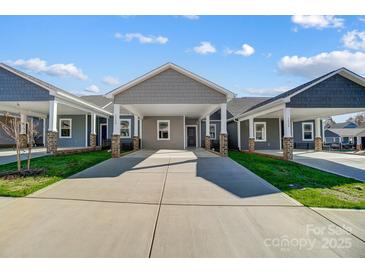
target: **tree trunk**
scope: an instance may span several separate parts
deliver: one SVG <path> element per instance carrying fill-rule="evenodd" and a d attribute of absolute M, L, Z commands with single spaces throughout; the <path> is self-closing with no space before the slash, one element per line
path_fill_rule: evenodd
<path fill-rule="evenodd" d="M 27 170 L 30 170 L 30 166 L 31 156 L 32 145 L 30 144 L 28 144 L 28 151 L 27 166 Z"/>
<path fill-rule="evenodd" d="M 16 153 L 17 163 L 17 167 L 18 171 L 21 171 L 21 165 L 20 150 L 20 144 L 19 140 L 16 140 Z"/>

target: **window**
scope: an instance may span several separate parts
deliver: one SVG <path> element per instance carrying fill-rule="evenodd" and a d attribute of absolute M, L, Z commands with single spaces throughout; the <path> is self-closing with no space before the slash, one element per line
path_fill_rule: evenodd
<path fill-rule="evenodd" d="M 312 122 L 308 122 L 306 123 L 302 123 L 302 140 L 305 141 L 313 141 L 313 124 Z"/>
<path fill-rule="evenodd" d="M 254 122 L 254 135 L 255 141 L 260 142 L 265 142 L 266 140 L 266 122 Z"/>
<path fill-rule="evenodd" d="M 131 136 L 131 119 L 121 119 L 120 122 L 120 134 L 121 138 L 130 138 Z"/>
<path fill-rule="evenodd" d="M 212 140 L 216 140 L 216 126 L 215 124 L 211 124 L 210 127 L 210 139 Z"/>
<path fill-rule="evenodd" d="M 60 119 L 59 124 L 60 131 L 59 133 L 59 137 L 62 138 L 72 138 L 72 119 Z"/>
<path fill-rule="evenodd" d="M 158 120 L 157 123 L 157 140 L 170 140 L 170 120 Z"/>

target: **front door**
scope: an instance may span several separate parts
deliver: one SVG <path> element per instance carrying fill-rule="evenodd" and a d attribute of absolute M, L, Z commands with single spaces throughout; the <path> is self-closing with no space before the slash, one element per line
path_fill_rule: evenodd
<path fill-rule="evenodd" d="M 187 127 L 187 146 L 190 147 L 196 147 L 196 127 Z"/>
<path fill-rule="evenodd" d="M 102 146 L 103 145 L 103 141 L 107 139 L 107 124 L 100 124 L 100 144 L 98 145 Z"/>

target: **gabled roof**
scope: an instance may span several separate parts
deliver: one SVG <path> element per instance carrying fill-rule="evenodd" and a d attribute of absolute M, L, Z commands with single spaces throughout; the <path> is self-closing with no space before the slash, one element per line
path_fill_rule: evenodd
<path fill-rule="evenodd" d="M 349 79 L 365 87 L 365 78 L 343 67 L 342 68 L 335 70 L 314 79 L 287 91 L 276 96 L 266 100 L 253 106 L 242 113 L 241 114 L 251 111 L 264 106 L 270 103 L 273 103 L 280 100 L 289 99 L 294 96 L 323 81 L 337 74 L 339 74 L 344 77 Z"/>
<path fill-rule="evenodd" d="M 215 90 L 220 93 L 226 95 L 228 99 L 234 98 L 235 94 L 230 91 L 204 78 L 185 69 L 172 63 L 167 63 L 137 78 L 117 88 L 106 94 L 106 98 L 113 98 L 117 94 L 121 93 L 126 90 L 127 90 L 136 85 L 161 73 L 169 69 L 172 69 L 178 72 Z"/>
<path fill-rule="evenodd" d="M 348 122 L 336 123 L 327 128 L 330 129 L 343 129 L 348 128 L 346 129 L 357 128 L 365 128 L 365 124 L 361 125 L 357 125 L 357 124 L 353 122 L 347 121 Z"/>
<path fill-rule="evenodd" d="M 103 95 L 84 95 L 86 96 L 81 96 L 81 98 L 102 108 L 110 112 L 113 112 L 113 104 L 112 100 L 107 98 Z M 121 106 L 120 107 L 120 111 L 121 115 L 124 114 L 131 114 L 129 111 Z"/>
<path fill-rule="evenodd" d="M 80 105 L 86 106 L 104 113 L 104 114 L 111 115 L 111 113 L 110 112 L 106 110 L 101 108 L 95 104 L 85 101 L 80 97 L 73 94 L 55 86 L 30 75 L 14 68 L 3 63 L 0 63 L 0 68 L 2 68 L 18 76 L 39 86 L 40 87 L 45 89 L 49 91 L 51 95 L 70 100 Z"/>
<path fill-rule="evenodd" d="M 268 100 L 268 97 L 242 97 L 240 98 L 234 98 L 230 101 L 227 104 L 227 111 L 233 115 L 231 116 L 236 116 L 244 112 L 249 109 L 253 106 L 258 104 L 264 101 Z"/>

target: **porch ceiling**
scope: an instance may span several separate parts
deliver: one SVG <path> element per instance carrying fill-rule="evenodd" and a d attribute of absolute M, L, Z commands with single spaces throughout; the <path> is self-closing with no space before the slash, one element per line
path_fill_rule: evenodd
<path fill-rule="evenodd" d="M 49 113 L 49 101 L 17 101 L 19 102 L 11 101 L 0 102 L 0 108 L 8 112 L 19 113 L 23 113 L 31 116 L 42 117 L 46 117 Z M 70 106 L 59 102 L 57 110 L 58 110 L 58 115 L 75 115 L 86 114 L 87 112 Z"/>
<path fill-rule="evenodd" d="M 364 112 L 365 108 L 291 108 L 291 120 L 294 121 L 300 121 L 318 118 L 326 118 L 332 116 L 340 115 L 345 114 L 349 114 L 359 112 Z M 283 110 L 281 109 L 282 110 L 277 110 L 273 112 L 262 115 L 256 116 L 258 118 L 279 118 L 283 116 Z"/>
<path fill-rule="evenodd" d="M 220 105 L 218 104 L 135 104 L 131 105 L 120 105 L 124 108 L 128 110 L 132 113 L 141 116 L 141 117 L 146 116 L 184 116 L 190 117 L 199 118 L 218 109 Z"/>

